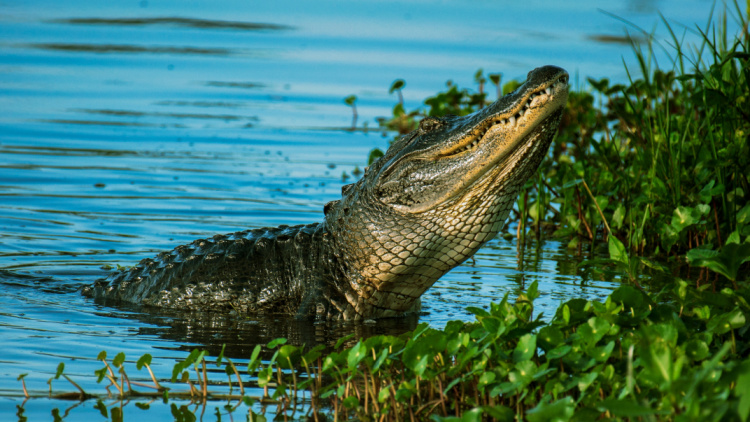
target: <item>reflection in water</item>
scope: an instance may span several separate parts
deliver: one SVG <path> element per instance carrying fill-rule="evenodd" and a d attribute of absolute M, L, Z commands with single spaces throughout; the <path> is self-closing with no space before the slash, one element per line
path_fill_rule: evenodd
<path fill-rule="evenodd" d="M 286 338 L 289 344 L 311 347 L 320 344 L 326 346 L 326 350 L 332 351 L 338 339 L 348 335 L 353 335 L 348 346 L 352 345 L 359 339 L 383 334 L 397 336 L 414 329 L 418 322 L 418 316 L 384 319 L 372 324 L 358 323 L 329 323 L 316 324 L 311 320 L 297 319 L 285 316 L 256 318 L 250 318 L 236 314 L 195 312 L 182 312 L 159 309 L 147 309 L 130 305 L 119 305 L 110 307 L 123 311 L 126 318 L 139 321 L 137 335 L 149 337 L 153 336 L 170 341 L 167 346 L 158 346 L 172 350 L 190 351 L 196 348 L 208 350 L 212 356 L 217 356 L 225 346 L 224 354 L 232 358 L 243 359 L 248 358 L 257 344 L 264 345 L 276 338 Z M 110 306 L 103 302 L 97 301 L 99 305 Z M 118 317 L 122 317 L 118 311 Z"/>
<path fill-rule="evenodd" d="M 102 54 L 108 53 L 127 54 L 169 54 L 192 55 L 227 56 L 234 54 L 239 54 L 239 51 L 227 48 L 210 48 L 163 46 L 144 46 L 117 44 L 93 44 L 71 43 L 34 43 L 26 45 L 29 48 L 47 50 L 73 52 L 80 52 Z M 243 55 L 250 52 L 243 51 Z"/>
<path fill-rule="evenodd" d="M 288 30 L 295 29 L 291 26 L 267 23 L 262 23 L 210 20 L 194 18 L 176 17 L 144 17 L 140 18 L 79 18 L 59 19 L 51 20 L 50 23 L 58 23 L 78 25 L 111 25 L 140 26 L 155 25 L 197 28 L 224 29 L 257 31 L 260 30 Z"/>

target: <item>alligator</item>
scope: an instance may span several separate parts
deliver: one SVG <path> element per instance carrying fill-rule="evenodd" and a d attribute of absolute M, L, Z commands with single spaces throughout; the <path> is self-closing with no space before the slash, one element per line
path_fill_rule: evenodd
<path fill-rule="evenodd" d="M 365 320 L 403 315 L 419 311 L 420 296 L 449 270 L 463 262 L 499 232 L 514 204 L 519 191 L 541 162 L 558 128 L 568 93 L 568 75 L 563 69 L 549 65 L 530 71 L 524 84 L 487 107 L 467 116 L 424 117 L 417 129 L 395 141 L 381 158 L 371 164 L 357 182 L 342 187 L 342 198 L 325 204 L 323 223 L 248 230 L 199 240 L 141 261 L 133 268 L 115 272 L 84 289 L 84 294 L 109 303 L 116 302 L 190 310 L 232 310 L 245 314 L 284 314 L 319 320 Z"/>

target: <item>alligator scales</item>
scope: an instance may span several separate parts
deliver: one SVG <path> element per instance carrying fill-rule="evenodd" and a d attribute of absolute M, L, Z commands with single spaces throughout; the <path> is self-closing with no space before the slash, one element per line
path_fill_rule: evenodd
<path fill-rule="evenodd" d="M 342 199 L 325 204 L 323 223 L 251 230 L 195 241 L 141 262 L 131 269 L 114 273 L 85 290 L 84 294 L 107 301 L 122 301 L 151 306 L 200 310 L 233 310 L 253 314 L 288 314 L 303 318 L 355 320 L 397 316 L 419 309 L 420 296 L 444 274 L 470 257 L 501 229 L 523 184 L 536 171 L 558 127 L 567 98 L 568 74 L 562 69 L 550 65 L 531 71 L 524 85 L 484 109 L 463 117 L 424 118 L 417 129 L 396 141 L 378 161 L 372 164 L 358 182 L 342 187 Z"/>

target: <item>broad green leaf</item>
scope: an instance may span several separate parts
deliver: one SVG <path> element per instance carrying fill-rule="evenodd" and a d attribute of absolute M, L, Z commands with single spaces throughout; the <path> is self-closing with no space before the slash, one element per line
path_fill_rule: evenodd
<path fill-rule="evenodd" d="M 561 422 L 570 420 L 575 411 L 575 401 L 570 397 L 566 397 L 551 403 L 544 401 L 540 402 L 536 407 L 528 411 L 526 415 L 529 422 Z"/>
<path fill-rule="evenodd" d="M 152 361 L 152 357 L 151 355 L 147 353 L 140 357 L 136 363 L 136 369 L 141 370 L 144 365 L 150 365 Z"/>
<path fill-rule="evenodd" d="M 641 405 L 630 399 L 605 399 L 596 406 L 602 411 L 610 411 L 614 416 L 629 418 L 635 418 L 652 415 L 656 412 L 655 411 L 647 407 Z"/>
<path fill-rule="evenodd" d="M 534 356 L 536 349 L 536 335 L 532 334 L 524 334 L 519 340 L 518 344 L 513 352 L 512 357 L 514 362 L 518 362 L 525 361 L 530 359 Z"/>
<path fill-rule="evenodd" d="M 550 325 L 546 325 L 539 330 L 537 337 L 537 341 L 540 347 L 546 351 L 550 352 L 549 351 L 563 344 L 564 340 L 564 336 L 561 330 L 554 326 Z"/>
<path fill-rule="evenodd" d="M 609 236 L 608 246 L 610 257 L 613 260 L 622 264 L 627 267 L 629 264 L 629 259 L 627 251 L 625 247 L 622 242 L 613 235 Z"/>
<path fill-rule="evenodd" d="M 702 249 L 693 249 L 687 253 L 687 257 L 691 264 L 695 266 L 707 268 L 724 276 L 733 281 L 738 279 L 740 266 L 746 262 L 750 261 L 750 242 L 746 242 L 741 244 L 735 243 L 727 243 L 714 255 Z"/>
<path fill-rule="evenodd" d="M 581 336 L 590 346 L 594 345 L 605 336 L 611 327 L 611 323 L 604 319 L 599 317 L 592 317 L 584 324 L 579 327 L 578 332 Z"/>
<path fill-rule="evenodd" d="M 121 367 L 125 361 L 125 355 L 122 351 L 115 356 L 115 357 L 112 362 L 113 366 L 117 367 Z"/>
<path fill-rule="evenodd" d="M 280 345 L 283 345 L 287 343 L 287 339 L 285 338 L 276 338 L 268 343 L 267 346 L 268 349 L 272 349 Z"/>

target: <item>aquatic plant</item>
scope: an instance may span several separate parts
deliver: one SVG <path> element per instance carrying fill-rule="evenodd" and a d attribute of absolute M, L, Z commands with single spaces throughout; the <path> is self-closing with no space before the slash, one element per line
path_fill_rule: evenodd
<path fill-rule="evenodd" d="M 539 295 L 535 282 L 512 303 L 507 295 L 489 309 L 468 308 L 476 316 L 473 322 L 450 321 L 442 331 L 421 323 L 414 331 L 397 337 L 382 335 L 354 341 L 348 336 L 339 340 L 332 352 L 323 353 L 323 345 L 312 348 L 287 344 L 286 339 L 276 339 L 264 347 L 256 346 L 244 367 L 223 356 L 223 350 L 213 363 L 224 371 L 230 392 L 212 392 L 221 383 L 208 377 L 207 352 L 196 350 L 174 366 L 170 379 L 159 382 L 149 368 L 150 354 L 136 361 L 136 369 L 147 368 L 153 384 L 132 380 L 125 370 L 125 355 L 120 353 L 110 362 L 104 352 L 97 357 L 105 365 L 95 373 L 99 381 L 108 380 L 107 394 L 93 395 L 80 390 L 55 397 L 82 400 L 161 398 L 165 400 L 186 399 L 205 407 L 207 403 L 228 400 L 223 412 L 232 412 L 244 404 L 251 420 L 264 420 L 261 414 L 271 412 L 286 419 L 304 415 L 311 420 L 337 419 L 467 421 L 487 420 L 578 420 L 643 418 L 647 420 L 746 420 L 750 419 L 750 289 L 747 284 L 717 292 L 680 280 L 670 289 L 651 295 L 626 284 L 618 288 L 603 302 L 573 299 L 561 304 L 549 322 L 534 312 L 534 301 Z M 262 389 L 262 396 L 251 397 L 244 388 Z M 59 365 L 56 376 L 70 379 Z M 136 391 L 133 386 L 150 388 L 153 392 Z M 263 348 L 272 358 L 260 359 Z M 177 409 L 181 413 L 191 412 L 186 406 Z M 187 385 L 187 391 L 177 391 L 179 385 Z M 239 386 L 239 394 L 232 391 L 233 385 Z"/>
<path fill-rule="evenodd" d="M 684 254 L 692 249 L 717 250 L 733 232 L 746 241 L 750 235 L 750 117 L 750 38 L 747 33 L 747 20 L 735 2 L 737 19 L 743 32 L 739 34 L 727 34 L 726 13 L 703 30 L 697 28 L 703 42 L 685 47 L 665 18 L 664 23 L 672 38 L 672 46 L 663 50 L 672 55 L 671 69 L 658 67 L 653 51 L 661 46 L 644 30 L 645 46 L 632 42 L 640 77 L 627 67 L 629 84 L 611 84 L 608 79 L 588 79 L 589 91 L 571 92 L 559 132 L 537 178 L 529 180 L 519 198 L 514 218 L 518 221 L 519 240 L 530 226 L 539 235 L 545 229 L 577 248 L 583 239 L 593 247 L 600 241 L 615 236 L 631 251 L 639 255 L 675 256 Z M 481 70 L 474 76 L 480 87 L 477 92 L 460 88 L 449 81 L 447 90 L 425 100 L 424 107 L 408 112 L 398 103 L 394 108 L 392 117 L 378 120 L 382 129 L 404 134 L 416 127 L 416 121 L 424 116 L 461 115 L 475 111 L 485 104 L 486 94 L 482 90 Z M 509 81 L 501 91 L 508 92 L 518 87 L 518 81 Z M 491 80 L 499 86 L 499 75 L 490 75 Z"/>

